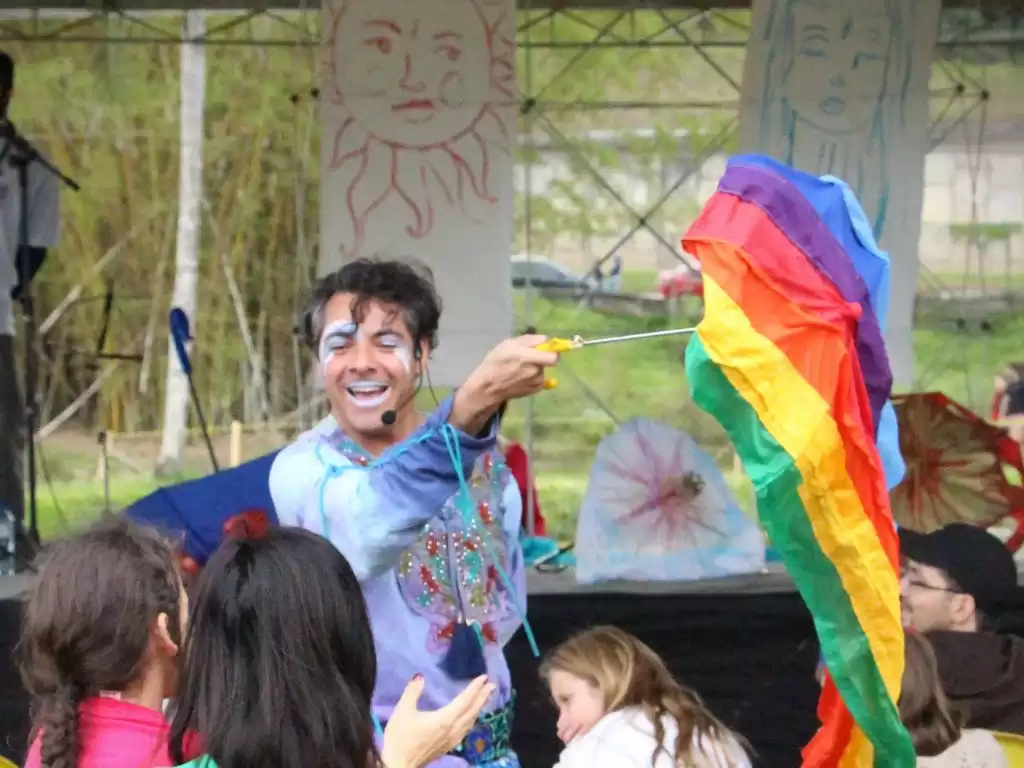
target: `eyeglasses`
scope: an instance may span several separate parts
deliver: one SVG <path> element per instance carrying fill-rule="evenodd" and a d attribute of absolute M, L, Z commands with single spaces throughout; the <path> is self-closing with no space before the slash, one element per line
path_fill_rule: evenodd
<path fill-rule="evenodd" d="M 949 593 L 950 594 L 964 594 L 961 590 L 946 586 L 938 586 L 914 580 L 909 580 L 906 582 L 908 586 L 924 590 Z"/>

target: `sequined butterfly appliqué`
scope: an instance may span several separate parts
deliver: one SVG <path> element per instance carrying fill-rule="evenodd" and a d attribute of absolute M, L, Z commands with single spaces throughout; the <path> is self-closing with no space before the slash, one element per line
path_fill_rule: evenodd
<path fill-rule="evenodd" d="M 397 573 L 399 587 L 411 608 L 431 622 L 431 652 L 440 653 L 446 650 L 460 616 L 479 627 L 485 643 L 498 643 L 498 624 L 510 606 L 495 559 L 507 574 L 510 560 L 502 529 L 504 513 L 503 494 L 510 475 L 499 455 L 488 453 L 479 459 L 469 482 L 470 497 L 466 500 L 457 495 L 448 502 L 439 516 L 426 526 L 420 539 L 402 555 Z M 459 504 L 470 504 L 477 514 L 471 515 L 460 510 Z"/>

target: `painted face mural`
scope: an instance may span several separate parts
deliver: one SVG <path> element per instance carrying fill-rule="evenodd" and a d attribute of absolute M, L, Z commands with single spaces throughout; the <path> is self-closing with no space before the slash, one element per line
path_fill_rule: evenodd
<path fill-rule="evenodd" d="M 834 2 L 796 0 L 790 7 L 788 21 L 793 49 L 789 69 L 785 74 L 783 94 L 799 119 L 829 133 L 842 134 L 859 131 L 874 118 L 879 100 L 885 91 L 892 33 L 883 0 L 865 0 L 855 6 L 844 4 L 845 10 L 838 12 Z M 790 77 L 794 69 L 800 70 L 800 77 Z"/>

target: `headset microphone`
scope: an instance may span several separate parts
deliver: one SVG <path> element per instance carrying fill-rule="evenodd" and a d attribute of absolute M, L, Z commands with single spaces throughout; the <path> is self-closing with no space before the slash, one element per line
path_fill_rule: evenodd
<path fill-rule="evenodd" d="M 384 426 L 393 426 L 397 420 L 397 410 L 393 409 L 385 410 L 381 415 L 381 421 Z M 421 369 L 419 376 L 420 381 L 415 388 L 409 395 L 406 401 L 399 406 L 403 409 L 408 403 L 413 401 L 421 386 L 423 373 Z M 422 352 L 420 347 L 416 347 L 413 353 L 413 357 L 418 363 L 422 358 Z"/>

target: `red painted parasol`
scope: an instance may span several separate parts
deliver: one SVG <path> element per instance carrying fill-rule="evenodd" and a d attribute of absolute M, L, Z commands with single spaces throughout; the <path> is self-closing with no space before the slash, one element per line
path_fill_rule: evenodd
<path fill-rule="evenodd" d="M 892 512 L 897 524 L 916 531 L 928 532 L 954 522 L 965 522 L 987 527 L 1009 516 L 1018 519 L 1018 527 L 1008 545 L 1015 551 L 1024 540 L 1024 488 L 1009 482 L 1005 469 L 1011 468 L 1024 475 L 1021 447 L 1001 429 L 989 423 L 965 407 L 937 391 L 896 396 L 893 400 L 899 425 L 900 450 L 906 463 L 906 473 L 903 480 L 891 493 Z"/>

